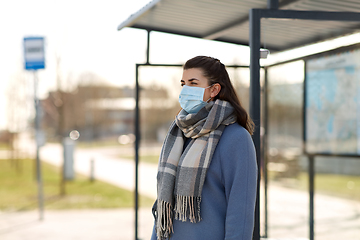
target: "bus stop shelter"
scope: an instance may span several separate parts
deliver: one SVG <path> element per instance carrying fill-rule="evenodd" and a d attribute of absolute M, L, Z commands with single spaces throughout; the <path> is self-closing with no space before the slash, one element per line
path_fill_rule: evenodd
<path fill-rule="evenodd" d="M 150 49 L 150 32 L 154 31 L 242 45 L 250 46 L 250 115 L 256 126 L 253 138 L 256 149 L 258 166 L 264 165 L 264 150 L 266 146 L 260 135 L 260 126 L 266 126 L 261 120 L 261 113 L 260 58 L 260 49 L 265 48 L 274 53 L 293 49 L 357 32 L 360 26 L 360 2 L 353 0 L 338 1 L 334 0 L 233 0 L 226 1 L 206 0 L 153 0 L 118 26 L 118 30 L 128 27 L 140 29 L 148 31 L 148 42 L 147 61 L 143 65 L 152 65 L 149 61 Z M 313 158 L 309 157 L 309 239 L 314 239 L 314 165 Z M 254 240 L 260 240 L 260 215 L 259 211 L 260 187 L 260 176 L 266 176 L 266 167 L 263 174 L 259 174 L 261 170 L 259 166 L 258 193 L 255 215 Z M 135 134 L 139 137 L 139 84 L 136 80 L 137 95 L 136 99 L 137 105 L 136 109 Z M 138 164 L 138 151 L 140 138 L 137 137 L 135 148 L 135 155 L 136 167 Z M 137 239 L 137 214 L 138 202 L 136 198 L 135 215 L 135 239 Z M 178 66 L 169 64 L 160 64 L 164 66 Z"/>

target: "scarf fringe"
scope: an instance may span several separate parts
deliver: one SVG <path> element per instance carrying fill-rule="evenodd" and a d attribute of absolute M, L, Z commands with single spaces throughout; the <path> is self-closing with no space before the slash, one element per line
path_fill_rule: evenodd
<path fill-rule="evenodd" d="M 158 240 L 170 238 L 171 233 L 173 233 L 173 224 L 172 220 L 173 216 L 173 211 L 175 212 L 175 219 L 185 222 L 189 219 L 191 223 L 196 223 L 201 221 L 200 210 L 201 197 L 187 196 L 181 196 L 177 195 L 175 201 L 175 206 L 174 211 L 172 208 L 171 204 L 162 200 L 157 199 L 157 206 L 156 229 Z"/>
<path fill-rule="evenodd" d="M 171 233 L 173 232 L 173 227 L 172 220 L 173 216 L 171 204 L 162 200 L 157 200 L 157 216 L 156 223 L 157 227 L 156 228 L 157 236 L 158 240 L 169 238 Z"/>
<path fill-rule="evenodd" d="M 195 223 L 201 221 L 200 210 L 201 197 L 187 196 L 181 196 L 177 195 L 176 197 L 175 210 L 174 208 L 175 214 L 175 219 L 180 220 L 184 222 L 188 219 L 189 219 L 191 223 Z"/>

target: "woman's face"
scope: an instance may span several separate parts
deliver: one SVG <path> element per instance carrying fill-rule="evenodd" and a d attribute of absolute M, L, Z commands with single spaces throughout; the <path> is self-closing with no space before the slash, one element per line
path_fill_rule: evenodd
<path fill-rule="evenodd" d="M 212 96 L 211 91 L 212 87 L 208 88 L 206 87 L 209 87 L 209 81 L 203 74 L 203 73 L 202 69 L 198 68 L 192 68 L 184 70 L 183 69 L 183 73 L 181 81 L 181 86 L 185 85 L 190 86 L 197 87 L 206 88 L 204 92 L 203 101 L 205 101 L 209 100 Z"/>

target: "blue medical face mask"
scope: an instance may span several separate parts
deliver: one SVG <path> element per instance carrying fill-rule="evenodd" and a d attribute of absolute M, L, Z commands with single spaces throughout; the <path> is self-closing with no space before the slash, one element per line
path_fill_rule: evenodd
<path fill-rule="evenodd" d="M 207 101 L 203 101 L 203 98 L 205 89 L 211 87 L 212 85 L 208 87 L 204 88 L 198 87 L 192 87 L 185 85 L 184 85 L 180 93 L 179 98 L 180 107 L 190 114 L 195 113 L 196 113 L 208 103 L 211 98 L 211 96 Z"/>

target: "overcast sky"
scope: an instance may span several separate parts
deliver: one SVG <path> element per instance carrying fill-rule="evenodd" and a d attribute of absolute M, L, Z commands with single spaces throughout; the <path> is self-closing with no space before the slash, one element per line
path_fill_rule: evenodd
<path fill-rule="evenodd" d="M 46 69 L 38 71 L 39 81 L 39 94 L 41 98 L 46 97 L 48 91 L 56 90 L 56 59 L 60 58 L 59 73 L 62 79 L 62 86 L 66 88 L 76 80 L 78 75 L 84 72 L 93 72 L 110 84 L 120 86 L 125 84 L 133 86 L 135 79 L 135 63 L 145 63 L 146 41 L 146 31 L 128 28 L 117 32 L 117 26 L 131 15 L 147 4 L 149 0 L 41 0 L 9 0 L 0 2 L 0 29 L 1 33 L 0 50 L 0 77 L 1 81 L 0 94 L 0 129 L 6 128 L 6 106 L 9 99 L 8 89 L 21 78 L 26 83 L 30 93 L 32 91 L 33 77 L 32 73 L 24 70 L 23 51 L 23 37 L 40 36 L 45 37 Z M 195 55 L 207 55 L 217 57 L 226 64 L 243 64 L 248 62 L 248 48 L 235 45 L 153 32 L 151 36 L 151 43 L 150 62 L 155 63 L 182 63 Z"/>
<path fill-rule="evenodd" d="M 56 90 L 56 59 L 60 58 L 59 71 L 62 81 L 62 85 L 65 89 L 70 81 L 75 81 L 78 75 L 84 72 L 93 72 L 102 78 L 108 83 L 119 86 L 125 84 L 132 85 L 134 81 L 135 63 L 145 63 L 146 31 L 127 28 L 117 32 L 117 26 L 131 15 L 147 4 L 150 0 L 99 0 L 95 1 L 75 0 L 12 0 L 0 2 L 0 29 L 1 33 L 0 50 L 0 76 L 1 80 L 0 97 L 0 112 L 2 117 L 0 121 L 0 129 L 6 128 L 6 112 L 7 100 L 12 99 L 8 95 L 9 85 L 23 79 L 28 85 L 29 91 L 32 92 L 33 77 L 32 73 L 24 70 L 23 49 L 23 38 L 31 36 L 41 36 L 45 38 L 46 68 L 38 71 L 39 81 L 39 97 L 46 97 L 48 91 Z M 151 62 L 182 63 L 189 58 L 199 54 L 224 56 L 224 62 L 233 62 L 233 56 L 229 58 L 225 53 L 240 48 L 234 45 L 181 37 L 167 34 L 152 33 L 152 39 Z"/>

